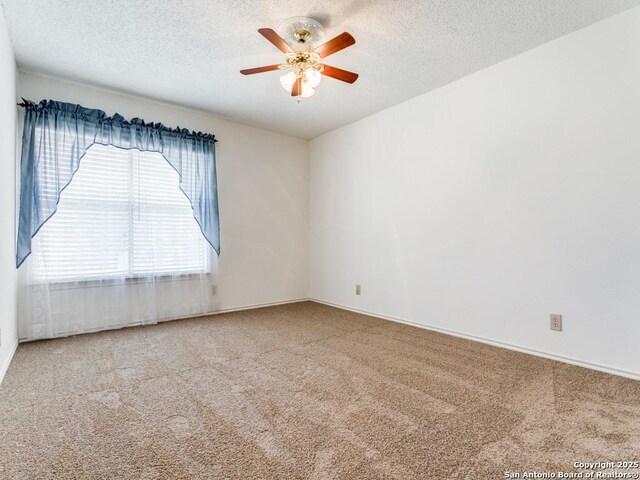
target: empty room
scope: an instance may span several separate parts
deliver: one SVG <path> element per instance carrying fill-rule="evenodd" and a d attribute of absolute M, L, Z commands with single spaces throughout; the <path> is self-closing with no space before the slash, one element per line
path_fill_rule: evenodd
<path fill-rule="evenodd" d="M 640 0 L 337 0 L 333 1 L 187 0 L 0 0 L 0 479 L 168 479 L 640 479 Z"/>

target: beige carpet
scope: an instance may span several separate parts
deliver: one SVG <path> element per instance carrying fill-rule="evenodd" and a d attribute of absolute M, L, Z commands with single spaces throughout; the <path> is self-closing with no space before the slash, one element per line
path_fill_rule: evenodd
<path fill-rule="evenodd" d="M 493 479 L 504 478 L 504 471 L 543 470 L 581 471 L 572 467 L 575 461 L 640 460 L 640 382 L 630 380 L 311 303 L 303 303 L 20 345 L 0 390 L 0 479 L 87 479 L 296 479 L 379 479 Z"/>

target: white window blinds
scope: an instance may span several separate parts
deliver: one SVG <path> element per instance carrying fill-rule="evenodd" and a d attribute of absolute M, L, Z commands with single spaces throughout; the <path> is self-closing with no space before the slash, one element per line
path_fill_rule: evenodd
<path fill-rule="evenodd" d="M 120 149 L 112 146 L 93 145 L 80 162 L 80 166 L 68 187 L 62 192 L 58 210 L 34 238 L 34 252 L 48 258 L 47 262 L 37 262 L 35 277 L 70 281 L 124 277 L 205 273 L 208 269 L 208 249 L 199 227 L 193 216 L 191 205 L 180 189 L 178 174 L 159 153 Z"/>

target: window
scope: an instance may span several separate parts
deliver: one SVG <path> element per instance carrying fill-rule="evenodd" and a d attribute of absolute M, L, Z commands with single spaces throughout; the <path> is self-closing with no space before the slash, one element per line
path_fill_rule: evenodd
<path fill-rule="evenodd" d="M 121 149 L 111 146 L 93 145 L 82 159 L 79 168 L 68 187 L 62 192 L 57 211 L 34 238 L 34 253 L 47 260 L 36 262 L 35 278 L 70 281 L 125 277 L 129 278 L 162 275 L 205 273 L 210 268 L 207 244 L 194 217 L 190 203 L 179 187 L 179 178 L 177 173 L 160 153 Z"/>

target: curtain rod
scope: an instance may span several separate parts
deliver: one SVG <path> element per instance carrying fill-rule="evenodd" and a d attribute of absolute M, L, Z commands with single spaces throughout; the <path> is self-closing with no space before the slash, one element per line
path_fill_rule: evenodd
<path fill-rule="evenodd" d="M 177 133 L 183 136 L 187 135 L 197 138 L 202 138 L 213 141 L 215 143 L 219 142 L 215 138 L 215 134 L 198 132 L 184 128 L 178 126 L 174 128 L 165 126 L 161 123 L 147 122 L 140 118 L 126 119 L 117 113 L 110 115 L 103 111 L 98 109 L 91 109 L 80 106 L 82 105 L 71 104 L 64 102 L 56 102 L 52 100 L 43 100 L 37 103 L 28 100 L 22 97 L 22 101 L 16 104 L 20 107 L 25 108 L 32 106 L 39 108 L 42 104 L 54 103 L 74 107 L 75 111 L 68 110 L 68 113 L 81 115 L 85 115 L 82 112 L 78 113 L 75 110 L 79 110 L 84 111 L 93 116 L 100 114 L 104 115 L 104 119 L 109 120 L 117 120 L 129 125 L 142 125 L 148 128 L 152 128 L 160 131 L 167 132 Z"/>

